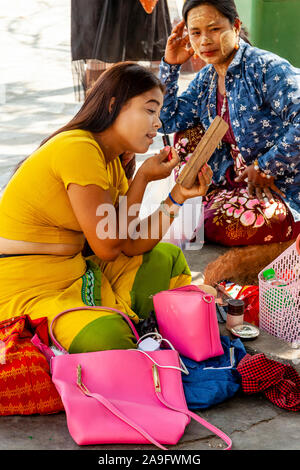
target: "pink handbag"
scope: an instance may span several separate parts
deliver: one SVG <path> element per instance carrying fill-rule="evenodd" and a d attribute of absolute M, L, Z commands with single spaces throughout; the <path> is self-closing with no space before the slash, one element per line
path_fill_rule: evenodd
<path fill-rule="evenodd" d="M 173 349 L 167 349 L 148 352 L 136 349 L 122 350 L 108 350 L 95 352 L 68 354 L 55 339 L 53 332 L 54 321 L 63 314 L 77 310 L 90 309 L 109 309 L 106 307 L 80 307 L 62 312 L 53 319 L 50 328 L 50 335 L 55 346 L 65 353 L 51 359 L 52 379 L 60 395 L 65 408 L 69 432 L 76 443 L 80 445 L 107 444 L 153 444 L 166 451 L 164 444 L 176 444 L 180 439 L 191 417 L 216 434 L 228 444 L 227 450 L 231 448 L 231 439 L 220 430 L 192 412 L 188 410 L 182 384 L 180 363 L 178 352 Z M 118 313 L 129 323 L 137 340 L 141 339 L 129 318 L 123 312 L 108 308 Z"/>
<path fill-rule="evenodd" d="M 159 292 L 153 296 L 154 308 L 160 334 L 171 342 L 177 351 L 181 354 L 196 361 L 201 361 L 213 357 L 224 354 L 221 343 L 216 311 L 216 307 L 214 297 L 200 290 L 195 284 Z"/>

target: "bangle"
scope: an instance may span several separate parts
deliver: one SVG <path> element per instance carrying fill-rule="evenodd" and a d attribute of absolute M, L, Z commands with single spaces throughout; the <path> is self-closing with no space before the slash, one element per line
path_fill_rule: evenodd
<path fill-rule="evenodd" d="M 260 170 L 258 161 L 257 158 L 254 162 L 254 168 L 257 172 L 258 171 Z"/>
<path fill-rule="evenodd" d="M 167 209 L 166 211 L 165 204 L 166 206 L 165 201 L 161 201 L 160 206 L 160 208 L 163 213 L 171 218 L 175 218 L 179 216 L 179 214 L 170 213 Z"/>
<path fill-rule="evenodd" d="M 183 207 L 183 203 L 181 204 L 175 201 L 171 195 L 171 193 L 169 193 L 168 196 L 173 203 L 181 207 L 182 205 Z"/>

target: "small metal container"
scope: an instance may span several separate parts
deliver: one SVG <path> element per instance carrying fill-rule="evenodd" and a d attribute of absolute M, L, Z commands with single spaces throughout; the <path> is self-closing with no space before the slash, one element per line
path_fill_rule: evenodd
<path fill-rule="evenodd" d="M 242 323 L 244 324 L 237 325 L 231 328 L 230 330 L 233 335 L 238 337 L 244 340 L 249 340 L 257 338 L 259 335 L 259 328 L 254 325 L 247 323 Z"/>

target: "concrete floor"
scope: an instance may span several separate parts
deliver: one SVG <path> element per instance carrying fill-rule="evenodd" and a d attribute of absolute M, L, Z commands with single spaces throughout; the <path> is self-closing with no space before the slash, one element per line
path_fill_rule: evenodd
<path fill-rule="evenodd" d="M 230 400 L 200 413 L 203 418 L 221 429 L 233 439 L 233 450 L 299 450 L 299 440 L 300 436 L 299 423 L 299 413 L 294 413 L 281 410 L 260 396 L 237 396 Z M 56 415 L 40 416 L 16 416 L 0 418 L 0 450 L 76 450 L 83 449 L 87 450 L 110 451 L 154 450 L 155 446 L 125 445 L 100 445 L 79 447 L 73 440 L 68 431 L 64 412 Z M 221 440 L 215 437 L 193 420 L 188 426 L 179 444 L 170 448 L 177 451 L 184 450 L 203 450 L 220 449 Z"/>

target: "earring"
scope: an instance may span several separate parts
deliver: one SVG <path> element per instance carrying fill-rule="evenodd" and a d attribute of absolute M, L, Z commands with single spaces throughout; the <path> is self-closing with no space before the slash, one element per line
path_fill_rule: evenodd
<path fill-rule="evenodd" d="M 196 59 L 200 57 L 195 53 L 194 52 L 193 58 Z"/>
<path fill-rule="evenodd" d="M 237 51 L 239 48 L 239 44 L 236 44 L 234 47 L 235 50 Z"/>

